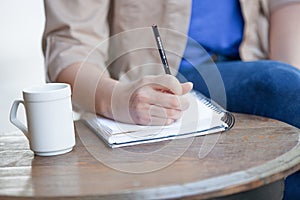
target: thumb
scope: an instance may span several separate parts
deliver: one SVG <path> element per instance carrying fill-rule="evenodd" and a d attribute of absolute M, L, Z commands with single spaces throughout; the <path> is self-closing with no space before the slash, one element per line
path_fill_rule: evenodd
<path fill-rule="evenodd" d="M 182 90 L 182 95 L 186 94 L 187 93 L 192 90 L 193 86 L 193 83 L 191 82 L 185 82 L 187 83 L 183 83 L 181 84 Z"/>

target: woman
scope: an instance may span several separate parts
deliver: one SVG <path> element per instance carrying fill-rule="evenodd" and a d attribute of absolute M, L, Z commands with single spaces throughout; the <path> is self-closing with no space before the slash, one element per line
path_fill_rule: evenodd
<path fill-rule="evenodd" d="M 300 58 L 297 54 L 300 50 L 300 28 L 298 24 L 300 5 L 297 0 L 259 0 L 255 1 L 233 0 L 220 1 L 216 0 L 197 1 L 145 0 L 136 1 L 110 0 L 95 1 L 81 0 L 52 0 L 45 1 L 46 19 L 46 26 L 43 39 L 43 45 L 46 61 L 48 80 L 71 83 L 73 90 L 73 103 L 79 107 L 119 121 L 130 123 L 159 125 L 173 123 L 189 105 L 183 95 L 191 90 L 193 86 L 190 82 L 181 83 L 173 76 L 163 74 L 151 29 L 153 23 L 158 24 L 173 74 L 181 80 L 193 82 L 194 88 L 209 96 L 231 111 L 261 115 L 284 121 L 300 128 Z M 289 197 L 289 186 L 296 185 L 299 189 L 299 184 L 290 184 L 287 178 L 287 192 L 285 198 Z"/>

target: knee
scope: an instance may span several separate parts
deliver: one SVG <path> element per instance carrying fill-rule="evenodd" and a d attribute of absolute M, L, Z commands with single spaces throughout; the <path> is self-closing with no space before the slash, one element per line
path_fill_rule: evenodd
<path fill-rule="evenodd" d="M 249 81 L 256 91 L 257 92 L 266 95 L 274 95 L 279 96 L 291 94 L 295 93 L 299 94 L 300 90 L 300 71 L 294 67 L 287 64 L 275 61 L 263 61 L 261 66 L 257 70 L 251 77 Z"/>

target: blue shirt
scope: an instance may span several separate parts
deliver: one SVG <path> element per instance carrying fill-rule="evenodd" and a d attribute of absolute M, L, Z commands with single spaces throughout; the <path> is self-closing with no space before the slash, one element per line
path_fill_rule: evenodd
<path fill-rule="evenodd" d="M 200 63 L 207 59 L 207 55 L 205 51 L 203 51 L 202 47 L 210 54 L 215 54 L 237 58 L 239 57 L 239 47 L 242 40 L 244 23 L 239 2 L 239 0 L 192 0 L 192 12 L 188 34 L 189 38 L 187 44 L 183 57 L 193 62 L 193 65 Z M 181 67 L 190 65 L 184 58 L 181 63 Z"/>

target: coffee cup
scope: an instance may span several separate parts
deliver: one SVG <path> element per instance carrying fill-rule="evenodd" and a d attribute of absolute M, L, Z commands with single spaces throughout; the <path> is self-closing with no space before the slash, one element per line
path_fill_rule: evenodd
<path fill-rule="evenodd" d="M 72 150 L 75 144 L 75 138 L 73 118 L 71 98 L 71 89 L 69 84 L 61 83 L 48 83 L 27 88 L 22 91 L 23 95 L 23 100 L 15 100 L 12 105 L 10 113 L 10 121 L 25 134 L 29 141 L 30 147 L 36 155 L 43 156 L 50 156 L 62 154 L 69 152 Z M 23 104 L 25 108 L 27 125 L 26 127 L 17 117 L 17 112 L 20 104 Z"/>

